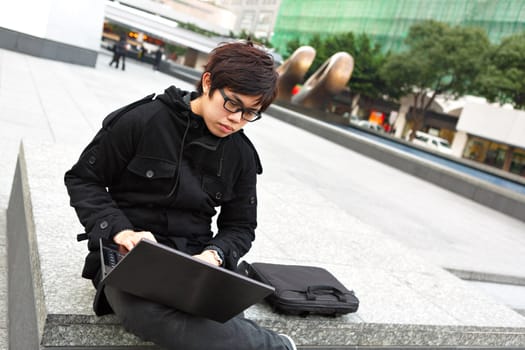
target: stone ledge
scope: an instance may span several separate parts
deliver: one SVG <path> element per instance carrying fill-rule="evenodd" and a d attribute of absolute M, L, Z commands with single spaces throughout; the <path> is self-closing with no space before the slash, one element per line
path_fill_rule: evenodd
<path fill-rule="evenodd" d="M 479 292 L 444 270 L 430 264 L 396 242 L 344 212 L 310 188 L 305 188 L 283 173 L 277 178 L 265 178 L 266 186 L 259 190 L 261 207 L 257 242 L 245 260 L 317 265 L 328 268 L 346 285 L 355 291 L 361 302 L 359 312 L 336 318 L 309 317 L 303 318 L 274 314 L 265 303 L 256 305 L 246 310 L 246 316 L 263 326 L 292 335 L 299 345 L 314 349 L 354 348 L 437 347 L 478 347 L 489 346 L 496 348 L 525 346 L 525 318 Z M 55 144 L 25 144 L 20 153 L 7 215 L 9 270 L 9 336 L 13 349 L 82 349 L 103 346 L 113 349 L 155 348 L 124 331 L 113 316 L 95 317 L 91 308 L 94 291 L 89 281 L 79 278 L 85 254 L 85 244 L 75 242 L 75 235 L 83 231 L 69 203 L 63 182 L 63 174 L 74 162 L 81 150 Z M 326 235 L 319 238 L 318 231 L 323 229 Z M 308 201 L 298 201 L 297 195 Z M 319 223 L 318 216 L 326 219 Z"/>
<path fill-rule="evenodd" d="M 48 39 L 42 38 L 0 27 L 0 48 L 27 54 L 38 57 L 86 66 L 95 67 L 98 54 L 96 51 Z"/>

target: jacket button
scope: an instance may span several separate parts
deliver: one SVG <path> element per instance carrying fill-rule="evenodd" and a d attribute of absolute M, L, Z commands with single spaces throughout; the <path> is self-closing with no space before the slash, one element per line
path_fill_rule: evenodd
<path fill-rule="evenodd" d="M 222 198 L 222 194 L 221 192 L 217 192 L 215 195 L 215 197 L 218 201 L 219 200 Z"/>
<path fill-rule="evenodd" d="M 256 203 L 256 200 L 254 196 L 252 196 L 251 198 L 250 196 L 249 203 L 250 204 L 252 205 Z"/>
<path fill-rule="evenodd" d="M 148 170 L 146 173 L 146 177 L 148 178 L 152 178 L 154 175 L 154 171 L 152 170 Z"/>
<path fill-rule="evenodd" d="M 96 162 L 96 157 L 94 156 L 90 156 L 88 160 L 88 163 L 92 165 Z"/>
<path fill-rule="evenodd" d="M 108 226 L 109 225 L 107 221 L 105 221 L 105 220 L 101 222 L 99 226 L 101 229 L 106 229 Z"/>
<path fill-rule="evenodd" d="M 233 251 L 232 254 L 233 258 L 237 259 L 238 257 L 238 253 L 235 251 Z"/>

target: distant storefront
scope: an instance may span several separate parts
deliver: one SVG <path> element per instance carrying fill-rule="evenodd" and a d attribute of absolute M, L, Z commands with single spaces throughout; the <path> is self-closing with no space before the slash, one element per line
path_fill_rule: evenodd
<path fill-rule="evenodd" d="M 525 176 L 525 111 L 521 111 L 486 105 L 469 103 L 464 106 L 457 124 L 457 131 L 453 147 L 461 152 L 460 156 L 521 176 Z"/>
<path fill-rule="evenodd" d="M 462 156 L 465 158 L 469 159 L 513 173 L 518 175 L 525 176 L 525 149 L 515 147 L 502 143 L 488 140 L 474 136 L 470 136 L 467 143 Z"/>

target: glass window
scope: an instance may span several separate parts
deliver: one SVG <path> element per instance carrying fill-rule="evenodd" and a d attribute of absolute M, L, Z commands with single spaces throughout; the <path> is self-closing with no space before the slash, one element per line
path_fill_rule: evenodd
<path fill-rule="evenodd" d="M 491 142 L 487 151 L 486 157 L 484 163 L 488 165 L 496 167 L 502 169 L 505 159 L 505 157 L 509 147 L 508 146 L 492 142 Z"/>
<path fill-rule="evenodd" d="M 525 177 L 525 150 L 523 149 L 515 149 L 513 153 L 510 166 L 510 172 L 516 174 L 520 175 Z"/>
<path fill-rule="evenodd" d="M 482 162 L 484 161 L 489 142 L 488 141 L 473 137 L 474 138 L 470 138 L 465 148 L 463 155 L 464 158 L 467 158 L 475 161 Z"/>
<path fill-rule="evenodd" d="M 252 32 L 252 28 L 255 18 L 255 12 L 253 11 L 246 11 L 242 13 L 242 15 L 240 23 L 240 30 L 244 30 L 248 32 Z"/>

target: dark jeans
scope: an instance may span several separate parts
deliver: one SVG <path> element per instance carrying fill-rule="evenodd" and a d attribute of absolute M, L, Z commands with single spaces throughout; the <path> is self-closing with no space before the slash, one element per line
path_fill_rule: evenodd
<path fill-rule="evenodd" d="M 127 331 L 131 332 L 144 340 L 152 342 L 166 349 L 173 350 L 287 350 L 284 340 L 274 332 L 260 327 L 250 320 L 237 316 L 225 323 L 221 323 L 187 314 L 183 312 L 132 295 L 106 285 L 105 293 L 109 303 Z"/>

